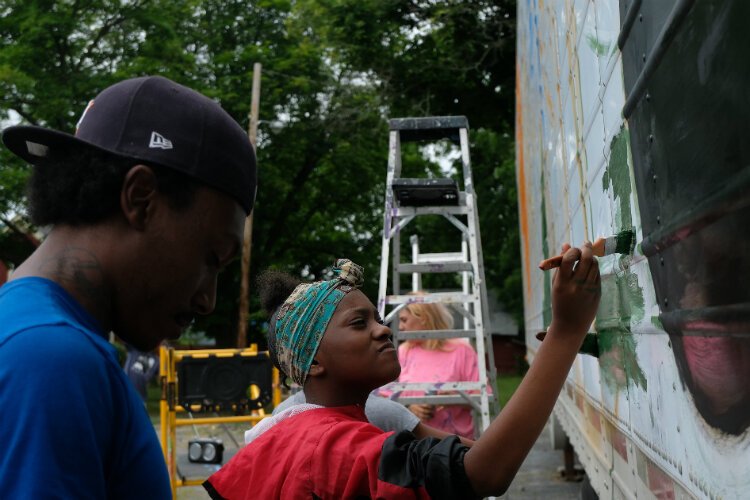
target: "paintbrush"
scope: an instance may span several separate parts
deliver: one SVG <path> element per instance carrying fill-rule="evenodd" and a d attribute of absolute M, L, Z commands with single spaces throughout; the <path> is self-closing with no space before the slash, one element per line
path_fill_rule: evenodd
<path fill-rule="evenodd" d="M 579 350 L 580 353 L 589 355 L 598 358 L 600 354 L 598 339 L 598 335 L 594 333 L 587 333 L 585 337 Z M 536 339 L 541 342 L 545 339 L 547 332 L 545 331 L 541 331 L 536 334 Z"/>
<path fill-rule="evenodd" d="M 615 253 L 626 254 L 632 253 L 634 246 L 634 230 L 625 230 L 606 238 L 598 238 L 592 245 L 594 255 L 601 257 Z M 562 254 L 554 257 L 544 260 L 539 264 L 539 268 L 544 271 L 555 268 L 560 266 L 562 262 Z"/>

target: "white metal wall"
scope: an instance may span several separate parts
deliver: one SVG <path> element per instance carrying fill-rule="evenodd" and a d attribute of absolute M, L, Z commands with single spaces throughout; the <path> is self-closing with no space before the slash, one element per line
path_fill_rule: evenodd
<path fill-rule="evenodd" d="M 517 101 L 516 138 L 526 333 L 530 362 L 539 344 L 533 336 L 549 324 L 549 277 L 536 267 L 539 261 L 558 252 L 563 242 L 578 244 L 634 226 L 638 243 L 642 239 L 627 125 L 620 114 L 625 101 L 621 56 L 616 44 L 621 20 L 618 0 L 521 0 L 518 7 Z M 604 346 L 601 358 L 578 356 L 556 410 L 601 498 L 750 498 L 750 436 L 728 436 L 707 425 L 698 413 L 686 388 L 682 385 L 668 335 L 662 330 L 648 263 L 637 248 L 633 256 L 611 256 L 600 259 L 603 281 L 603 296 L 595 327 Z"/>

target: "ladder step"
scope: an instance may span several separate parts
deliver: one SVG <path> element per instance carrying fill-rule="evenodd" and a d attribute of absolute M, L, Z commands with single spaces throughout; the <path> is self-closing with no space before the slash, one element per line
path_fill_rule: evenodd
<path fill-rule="evenodd" d="M 386 305 L 393 305 L 417 303 L 465 303 L 479 301 L 478 297 L 470 294 L 465 294 L 461 292 L 441 292 L 424 295 L 387 295 L 384 301 Z"/>
<path fill-rule="evenodd" d="M 446 138 L 457 144 L 460 143 L 459 129 L 464 128 L 468 129 L 468 119 L 464 116 L 437 116 L 435 117 L 414 117 L 391 119 L 389 121 L 389 127 L 391 131 L 399 131 L 401 142 L 426 141 L 430 140 L 433 141 Z"/>
<path fill-rule="evenodd" d="M 422 215 L 442 215 L 446 214 L 459 215 L 465 215 L 469 214 L 469 208 L 459 201 L 459 205 L 455 206 L 433 206 L 411 207 L 394 207 L 392 210 L 392 215 L 398 217 L 404 217 Z"/>
<path fill-rule="evenodd" d="M 394 401 L 396 401 L 404 405 L 417 404 L 448 405 L 466 405 L 467 401 L 465 397 L 459 394 L 454 395 L 440 395 L 418 396 L 402 396 L 390 398 Z M 470 401 L 479 403 L 481 400 L 481 394 L 475 394 L 466 394 Z M 487 396 L 491 398 L 491 394 Z"/>
<path fill-rule="evenodd" d="M 449 262 L 465 262 L 465 256 L 460 252 L 447 252 L 445 253 L 422 253 L 418 255 L 417 259 L 417 263 Z"/>
<path fill-rule="evenodd" d="M 392 181 L 391 188 L 400 206 L 455 206 L 459 204 L 459 192 L 457 184 L 455 180 L 450 178 L 399 178 Z"/>
<path fill-rule="evenodd" d="M 415 383 L 399 382 L 393 382 L 384 387 L 394 392 L 394 395 L 406 391 L 421 391 L 434 394 L 440 391 L 479 391 L 486 390 L 487 384 L 475 381 L 473 382 L 464 381 L 460 382 L 419 382 Z"/>
<path fill-rule="evenodd" d="M 416 339 L 439 339 L 462 338 L 475 338 L 476 334 L 476 330 L 466 329 L 450 329 L 448 330 L 431 330 L 409 331 L 408 332 L 402 331 L 398 331 L 398 341 Z"/>
<path fill-rule="evenodd" d="M 473 265 L 469 262 L 432 262 L 428 263 L 408 264 L 398 264 L 398 273 L 447 273 L 458 272 L 473 271 Z"/>

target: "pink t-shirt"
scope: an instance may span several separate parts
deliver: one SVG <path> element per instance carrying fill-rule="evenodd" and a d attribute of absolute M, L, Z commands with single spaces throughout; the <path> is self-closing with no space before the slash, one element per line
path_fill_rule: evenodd
<path fill-rule="evenodd" d="M 458 340 L 447 340 L 441 350 L 427 350 L 417 344 L 407 349 L 406 344 L 400 344 L 398 352 L 399 359 L 402 369 L 398 382 L 432 382 L 479 381 L 476 353 L 468 343 Z M 464 406 L 444 406 L 435 410 L 432 418 L 426 424 L 453 434 L 473 439 L 474 435 L 473 421 L 470 407 Z M 404 391 L 401 396 L 415 396 L 424 395 L 423 391 Z M 392 393 L 386 385 L 380 392 L 386 396 Z"/>

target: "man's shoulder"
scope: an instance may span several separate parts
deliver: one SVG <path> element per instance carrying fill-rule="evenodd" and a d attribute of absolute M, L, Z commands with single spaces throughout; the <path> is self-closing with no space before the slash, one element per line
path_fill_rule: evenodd
<path fill-rule="evenodd" d="M 97 358 L 108 351 L 109 343 L 99 336 L 80 327 L 63 323 L 47 323 L 43 321 L 35 325 L 27 325 L 22 328 L 6 328 L 0 325 L 0 352 L 7 350 L 11 351 L 21 349 L 27 349 L 48 354 L 68 352 L 72 351 L 77 353 L 81 356 L 90 355 Z"/>
<path fill-rule="evenodd" d="M 0 327 L 0 372 L 4 372 L 9 376 L 15 373 L 14 379 L 18 377 L 27 383 L 33 380 L 60 383 L 64 380 L 78 379 L 89 384 L 99 385 L 102 378 L 116 366 L 115 349 L 103 340 L 97 340 L 89 333 L 66 324 L 52 325 L 46 324 L 9 332 Z"/>
<path fill-rule="evenodd" d="M 43 278 L 29 277 L 10 282 L 0 288 L 0 350 L 7 351 L 30 348 L 34 351 L 50 354 L 57 352 L 77 351 L 80 358 L 87 354 L 92 355 L 95 359 L 113 349 L 100 333 L 92 330 L 92 326 L 81 319 L 82 314 L 79 308 L 59 285 Z"/>
<path fill-rule="evenodd" d="M 7 283 L 0 288 L 0 343 L 3 338 L 24 330 L 40 327 L 51 327 L 65 325 L 76 327 L 86 330 L 88 328 L 81 319 L 82 312 L 80 306 L 57 284 L 47 279 L 35 277 L 28 277 Z"/>

